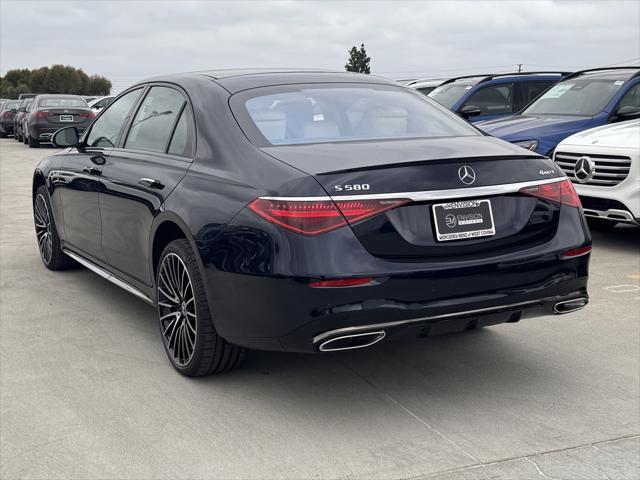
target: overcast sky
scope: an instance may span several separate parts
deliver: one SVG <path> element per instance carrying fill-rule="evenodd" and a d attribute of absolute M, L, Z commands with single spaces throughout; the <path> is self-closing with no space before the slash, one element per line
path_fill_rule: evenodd
<path fill-rule="evenodd" d="M 372 72 L 394 78 L 451 76 L 478 73 L 511 71 L 521 62 L 529 70 L 548 68 L 573 70 L 587 67 L 640 62 L 640 4 L 639 0 L 619 1 L 574 1 L 560 0 L 516 1 L 332 2 L 309 2 L 119 1 L 22 1 L 0 0 L 0 70 L 48 65 L 59 63 L 80 67 L 90 74 L 97 73 L 112 79 L 115 93 L 141 79 L 157 74 L 229 67 L 313 67 L 343 70 L 349 47 L 364 42 L 371 58 Z"/>

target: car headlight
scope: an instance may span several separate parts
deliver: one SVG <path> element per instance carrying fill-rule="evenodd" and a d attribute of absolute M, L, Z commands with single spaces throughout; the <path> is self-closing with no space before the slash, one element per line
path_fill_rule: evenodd
<path fill-rule="evenodd" d="M 538 140 L 526 140 L 528 141 L 523 141 L 513 142 L 514 144 L 531 151 L 535 152 L 537 148 L 539 143 Z"/>

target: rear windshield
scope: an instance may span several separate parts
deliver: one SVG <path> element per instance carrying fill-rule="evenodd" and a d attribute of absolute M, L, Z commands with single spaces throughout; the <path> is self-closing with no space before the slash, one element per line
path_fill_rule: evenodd
<path fill-rule="evenodd" d="M 54 108 L 58 107 L 69 108 L 88 108 L 87 103 L 83 99 L 79 98 L 44 98 L 39 101 L 38 106 L 41 107 L 49 107 Z"/>
<path fill-rule="evenodd" d="M 466 136 L 478 135 L 477 131 L 462 120 L 419 94 L 402 88 L 380 85 L 337 85 L 292 85 L 280 87 L 270 87 L 246 91 L 238 94 L 231 104 L 234 111 L 247 135 L 253 139 L 263 137 L 270 145 L 285 145 L 327 142 L 410 138 Z M 265 144 L 259 140 L 253 143 Z"/>
<path fill-rule="evenodd" d="M 2 107 L 3 110 L 9 110 L 16 109 L 19 107 L 20 103 L 19 101 L 7 101 Z"/>
<path fill-rule="evenodd" d="M 577 78 L 558 83 L 547 91 L 522 112 L 523 114 L 538 115 L 562 115 L 593 116 L 599 114 L 626 82 L 625 80 L 599 79 L 583 79 Z"/>

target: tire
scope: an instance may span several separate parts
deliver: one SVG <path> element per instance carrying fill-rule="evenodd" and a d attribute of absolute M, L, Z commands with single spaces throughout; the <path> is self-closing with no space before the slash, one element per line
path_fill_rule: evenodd
<path fill-rule="evenodd" d="M 49 194 L 47 189 L 44 185 L 39 187 L 33 200 L 34 221 L 36 232 L 36 237 L 41 258 L 45 266 L 51 270 L 63 270 L 68 268 L 71 264 L 71 260 L 61 249 L 60 239 L 58 235 L 54 217 L 53 218 Z"/>
<path fill-rule="evenodd" d="M 22 137 L 23 144 L 28 145 L 28 138 L 26 134 L 23 134 Z"/>
<path fill-rule="evenodd" d="M 169 243 L 162 253 L 158 265 L 156 277 L 156 293 L 158 318 L 163 344 L 169 360 L 177 371 L 186 376 L 194 377 L 226 372 L 238 367 L 246 357 L 246 349 L 231 344 L 217 334 L 210 311 L 201 274 L 193 251 L 187 239 L 180 239 Z"/>
<path fill-rule="evenodd" d="M 28 139 L 28 144 L 30 148 L 38 148 L 40 147 L 40 143 L 38 140 L 34 139 L 29 136 Z"/>
<path fill-rule="evenodd" d="M 0 131 L 0 138 L 6 138 L 8 137 L 8 133 Z"/>
<path fill-rule="evenodd" d="M 605 219 L 587 217 L 587 222 L 591 230 L 598 231 L 610 231 L 616 226 L 617 222 Z"/>

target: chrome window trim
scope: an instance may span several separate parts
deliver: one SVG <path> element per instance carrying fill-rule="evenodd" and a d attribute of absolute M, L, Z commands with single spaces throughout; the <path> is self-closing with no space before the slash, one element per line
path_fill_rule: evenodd
<path fill-rule="evenodd" d="M 565 176 L 541 180 L 495 185 L 454 189 L 392 193 L 347 195 L 333 196 L 293 197 L 282 197 L 262 196 L 261 199 L 279 201 L 323 201 L 332 200 L 336 201 L 353 200 L 373 200 L 406 198 L 415 201 L 438 200 L 444 199 L 465 198 L 497 195 L 517 192 L 523 188 L 564 181 L 568 178 Z"/>

